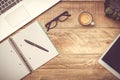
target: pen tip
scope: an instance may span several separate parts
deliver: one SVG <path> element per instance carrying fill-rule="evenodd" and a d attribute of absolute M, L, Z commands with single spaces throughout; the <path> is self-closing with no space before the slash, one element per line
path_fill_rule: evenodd
<path fill-rule="evenodd" d="M 25 39 L 24 40 L 25 42 Z"/>

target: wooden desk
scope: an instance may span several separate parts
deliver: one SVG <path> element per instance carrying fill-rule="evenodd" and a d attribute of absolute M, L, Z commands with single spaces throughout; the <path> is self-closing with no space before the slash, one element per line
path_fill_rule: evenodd
<path fill-rule="evenodd" d="M 46 30 L 45 26 L 43 25 L 61 13 L 67 10 L 72 16 L 66 21 L 64 22 L 59 22 L 56 28 L 51 30 L 48 32 L 46 32 L 52 41 L 59 52 L 60 53 L 59 56 L 56 57 L 35 71 L 31 74 L 24 78 L 23 80 L 118 80 L 116 77 L 98 63 L 98 60 L 100 57 L 105 51 L 111 43 L 116 37 L 120 32 L 120 22 L 116 22 L 112 20 L 105 17 L 104 12 L 104 8 L 103 1 L 87 1 L 71 2 L 66 0 L 65 2 L 61 2 L 34 20 L 38 20 L 42 25 L 45 30 Z M 95 26 L 93 27 L 84 27 L 80 25 L 78 21 L 78 17 L 80 12 L 80 9 L 84 9 L 92 13 L 95 21 Z"/>

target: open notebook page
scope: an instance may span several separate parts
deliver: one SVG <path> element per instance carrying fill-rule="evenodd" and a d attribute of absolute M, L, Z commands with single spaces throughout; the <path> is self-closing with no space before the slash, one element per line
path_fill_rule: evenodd
<path fill-rule="evenodd" d="M 51 59 L 57 55 L 58 55 L 58 53 L 56 49 L 46 34 L 38 22 L 37 21 L 35 22 L 29 26 L 22 30 L 18 33 L 11 37 L 12 41 L 13 42 L 14 42 L 17 47 L 18 45 L 19 50 L 23 53 L 20 54 L 22 54 L 24 58 L 26 58 L 28 64 L 32 70 L 34 70 L 41 66 L 42 65 L 47 62 Z M 48 50 L 48 52 L 41 49 L 35 46 L 31 45 L 24 41 L 27 40 L 28 40 L 38 45 L 43 47 L 44 48 Z"/>
<path fill-rule="evenodd" d="M 8 40 L 4 41 L 4 42 L 0 44 L 0 80 L 19 80 L 24 77 L 28 74 L 30 73 L 28 69 L 22 60 L 19 56 L 15 49 L 13 47 L 10 43 L 9 40 Z"/>

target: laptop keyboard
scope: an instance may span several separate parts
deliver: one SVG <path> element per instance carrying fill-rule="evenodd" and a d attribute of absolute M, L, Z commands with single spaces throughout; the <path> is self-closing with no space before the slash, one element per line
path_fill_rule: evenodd
<path fill-rule="evenodd" d="M 23 0 L 0 0 L 0 16 L 2 14 L 14 6 L 21 1 Z"/>

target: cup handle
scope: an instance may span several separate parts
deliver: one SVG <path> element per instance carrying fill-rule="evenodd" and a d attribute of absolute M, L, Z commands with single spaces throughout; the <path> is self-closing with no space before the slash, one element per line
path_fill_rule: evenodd
<path fill-rule="evenodd" d="M 94 26 L 95 24 L 94 20 L 93 22 L 92 20 L 91 25 Z"/>

